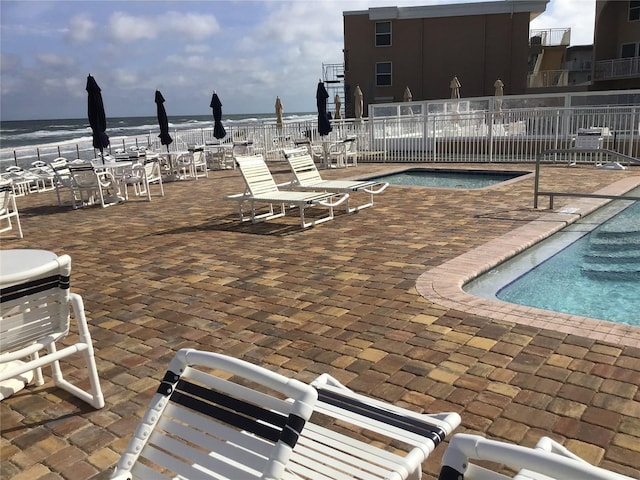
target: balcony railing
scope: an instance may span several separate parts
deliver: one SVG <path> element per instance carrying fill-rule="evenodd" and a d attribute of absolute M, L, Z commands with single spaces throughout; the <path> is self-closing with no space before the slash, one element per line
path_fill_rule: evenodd
<path fill-rule="evenodd" d="M 570 44 L 571 28 L 553 28 L 551 29 L 544 29 L 530 30 L 530 45 L 553 46 L 569 46 Z"/>
<path fill-rule="evenodd" d="M 568 86 L 568 78 L 569 70 L 547 70 L 531 74 L 528 75 L 528 88 L 542 88 L 547 87 Z"/>
<path fill-rule="evenodd" d="M 640 76 L 640 57 L 633 57 L 631 58 L 615 59 L 596 62 L 595 66 L 594 77 L 595 80 L 601 80 L 622 78 L 635 77 Z"/>

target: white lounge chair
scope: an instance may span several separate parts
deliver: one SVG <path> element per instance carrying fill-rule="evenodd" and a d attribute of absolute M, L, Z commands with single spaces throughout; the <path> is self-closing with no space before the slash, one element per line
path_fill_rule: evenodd
<path fill-rule="evenodd" d="M 312 413 L 317 396 L 316 392 L 311 386 L 241 360 L 219 354 L 183 348 L 177 352 L 148 408 L 113 473 L 112 479 L 239 479 L 282 479 L 283 472 L 302 429 Z"/>
<path fill-rule="evenodd" d="M 483 460 L 510 467 L 520 471 L 512 478 L 521 480 L 632 480 L 629 477 L 594 466 L 574 454 L 558 443 L 547 437 L 542 437 L 534 448 L 525 447 L 488 439 L 480 436 L 467 434 L 457 434 L 452 437 L 443 457 L 439 480 L 457 480 L 468 479 L 488 480 L 492 479 L 501 480 L 511 478 L 486 467 L 471 462 L 470 460 Z"/>
<path fill-rule="evenodd" d="M 4 232 L 11 231 L 13 228 L 12 218 L 16 223 L 19 238 L 23 238 L 23 233 L 21 227 L 18 210 L 15 199 L 15 196 L 11 180 L 4 180 L 0 179 L 0 232 Z"/>
<path fill-rule="evenodd" d="M 233 200 L 238 202 L 238 209 L 241 221 L 251 220 L 253 222 L 263 221 L 284 216 L 287 207 L 299 207 L 301 226 L 304 228 L 325 222 L 334 218 L 333 208 L 346 201 L 349 197 L 348 193 L 337 194 L 324 191 L 301 191 L 279 190 L 261 154 L 252 156 L 239 156 L 235 158 L 246 184 L 245 193 L 225 196 L 225 200 Z M 328 209 L 328 215 L 309 221 L 305 220 L 305 210 L 312 207 L 323 207 Z M 268 211 L 261 213 L 257 213 L 257 207 L 266 205 Z M 244 207 L 245 202 L 249 204 L 249 216 L 245 215 Z M 274 205 L 279 205 L 280 211 L 274 210 Z"/>
<path fill-rule="evenodd" d="M 292 171 L 293 178 L 289 184 L 283 184 L 279 187 L 298 190 L 308 190 L 323 191 L 341 193 L 347 193 L 364 192 L 369 194 L 369 202 L 354 207 L 350 207 L 350 198 L 347 202 L 347 212 L 354 212 L 374 205 L 374 195 L 381 193 L 390 185 L 386 182 L 361 180 L 324 180 L 317 169 L 316 165 L 307 148 L 295 148 L 297 149 L 284 150 L 284 155 Z"/>
<path fill-rule="evenodd" d="M 314 414 L 303 430 L 286 470 L 285 480 L 332 480 L 398 480 L 403 479 L 422 480 L 422 464 L 430 454 L 460 423 L 460 416 L 456 413 L 419 414 L 354 392 L 327 374 L 323 374 L 311 384 L 318 390 L 318 400 L 314 409 Z"/>
<path fill-rule="evenodd" d="M 322 375 L 310 385 L 286 378 L 274 372 L 224 355 L 187 349 L 183 349 L 176 354 L 156 394 L 117 466 L 112 479 L 122 480 L 135 478 L 208 479 L 244 480 L 254 478 L 296 480 L 380 480 L 421 479 L 421 465 L 437 445 L 459 425 L 461 417 L 457 413 L 419 414 L 353 392 L 328 375 Z M 290 398 L 274 397 L 263 390 L 265 386 Z"/>
<path fill-rule="evenodd" d="M 67 255 L 62 255 L 40 266 L 11 274 L 3 274 L 0 283 L 0 367 L 0 383 L 17 378 L 28 372 L 34 372 L 37 386 L 44 383 L 41 367 L 51 365 L 55 385 L 67 391 L 96 408 L 103 408 L 104 401 L 100 386 L 91 338 L 85 316 L 82 298 L 70 292 L 71 258 Z M 71 383 L 63 377 L 60 360 L 80 353 L 84 359 L 91 390 L 86 391 Z M 64 338 L 69 335 L 71 304 L 79 335 L 74 344 Z M 6 394 L 0 388 L 0 400 Z M 48 352 L 41 356 L 44 349 Z"/>

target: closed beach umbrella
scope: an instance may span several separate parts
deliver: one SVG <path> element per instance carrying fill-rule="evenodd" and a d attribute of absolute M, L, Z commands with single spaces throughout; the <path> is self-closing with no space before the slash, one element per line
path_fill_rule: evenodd
<path fill-rule="evenodd" d="M 283 126 L 283 106 L 281 100 L 279 96 L 277 96 L 275 104 L 276 120 L 277 125 L 280 130 Z"/>
<path fill-rule="evenodd" d="M 412 95 L 410 90 L 408 86 L 405 89 L 403 98 L 404 102 L 411 102 L 412 100 Z"/>
<path fill-rule="evenodd" d="M 155 95 L 155 102 L 157 105 L 157 116 L 160 129 L 160 133 L 159 137 L 162 145 L 166 145 L 167 151 L 169 153 L 169 146 L 173 141 L 173 140 L 169 133 L 169 127 L 168 120 L 166 112 L 164 105 L 165 100 L 162 95 L 160 91 L 156 90 Z"/>
<path fill-rule="evenodd" d="M 460 99 L 460 91 L 461 85 L 457 77 L 458 76 L 454 76 L 450 83 L 451 95 L 451 99 Z M 452 106 L 452 112 L 455 114 L 459 113 L 459 107 L 458 102 L 454 102 Z"/>
<path fill-rule="evenodd" d="M 460 97 L 460 91 L 461 85 L 457 77 L 458 76 L 454 76 L 450 83 L 451 94 L 451 98 L 454 99 L 459 99 Z"/>
<path fill-rule="evenodd" d="M 340 120 L 341 118 L 341 100 L 339 94 L 336 94 L 334 99 L 335 111 L 334 119 L 336 120 Z"/>
<path fill-rule="evenodd" d="M 504 85 L 502 81 L 499 79 L 497 79 L 494 84 L 495 92 L 495 96 L 498 97 L 502 97 L 503 95 L 503 89 Z M 496 99 L 494 104 L 495 106 L 495 110 L 499 116 L 503 115 L 502 114 L 502 100 L 500 99 Z"/>
<path fill-rule="evenodd" d="M 226 132 L 223 126 L 221 121 L 222 115 L 222 105 L 220 100 L 216 92 L 214 90 L 211 100 L 210 106 L 212 109 L 214 120 L 214 137 L 217 139 L 221 139 L 226 136 Z"/>
<path fill-rule="evenodd" d="M 110 143 L 108 135 L 106 133 L 106 118 L 101 91 L 93 76 L 88 75 L 86 89 L 88 93 L 88 119 L 92 130 L 93 140 L 93 147 L 99 150 L 102 158 L 103 149 L 109 146 Z"/>
<path fill-rule="evenodd" d="M 355 101 L 355 109 L 354 113 L 356 119 L 362 119 L 363 111 L 363 94 L 359 86 L 360 85 L 357 85 L 355 91 L 354 97 Z"/>
<path fill-rule="evenodd" d="M 329 134 L 332 130 L 332 126 L 331 126 L 327 112 L 326 102 L 329 96 L 324 85 L 322 81 L 319 81 L 317 88 L 316 97 L 317 102 L 318 118 L 318 132 L 320 136 L 324 136 Z"/>

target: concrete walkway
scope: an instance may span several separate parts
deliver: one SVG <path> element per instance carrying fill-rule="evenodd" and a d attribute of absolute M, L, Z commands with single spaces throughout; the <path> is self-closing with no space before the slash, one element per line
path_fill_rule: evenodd
<path fill-rule="evenodd" d="M 542 216 L 545 212 L 533 210 L 533 178 L 490 189 L 467 191 L 393 186 L 376 198 L 376 205 L 351 216 L 339 211 L 336 220 L 302 231 L 296 214 L 261 224 L 239 224 L 234 203 L 222 201 L 223 195 L 243 191 L 239 171 L 213 171 L 208 179 L 165 184 L 166 197 L 154 197 L 151 203 L 136 200 L 106 209 L 57 207 L 55 192 L 17 198 L 25 239 L 2 239 L 1 248 L 42 248 L 72 257 L 72 291 L 83 295 L 107 406 L 97 411 L 48 383 L 41 387 L 29 387 L 0 403 L 2 479 L 101 479 L 108 478 L 176 349 L 190 347 L 234 355 L 306 382 L 327 371 L 355 390 L 419 411 L 458 411 L 463 419 L 458 432 L 471 432 L 532 446 L 541 435 L 550 435 L 592 463 L 637 478 L 640 465 L 640 346 L 610 343 L 594 338 L 497 319 L 431 302 L 417 292 L 416 282 L 422 274 Z M 640 171 L 605 171 L 589 168 L 543 167 L 542 185 L 547 189 L 592 192 Z M 326 178 L 360 177 L 400 166 L 360 164 L 357 168 L 322 172 Z M 436 478 L 444 447 L 440 447 L 424 465 L 425 478 Z M 66 369 L 71 376 L 83 377 L 78 361 Z M 576 199 L 558 198 L 555 206 L 558 210 Z M 532 165 L 513 165 L 505 168 L 534 170 Z M 283 182 L 289 177 L 282 172 L 276 179 Z"/>

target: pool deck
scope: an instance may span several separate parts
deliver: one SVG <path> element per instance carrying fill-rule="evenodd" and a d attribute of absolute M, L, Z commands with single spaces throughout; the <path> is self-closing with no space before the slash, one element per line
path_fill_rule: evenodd
<path fill-rule="evenodd" d="M 301 231 L 297 214 L 255 225 L 238 222 L 234 202 L 223 202 L 222 196 L 243 191 L 239 171 L 210 171 L 210 178 L 165 184 L 165 198 L 154 196 L 152 202 L 134 201 L 105 209 L 57 207 L 55 192 L 17 198 L 25 239 L 2 237 L 1 248 L 42 248 L 72 256 L 72 290 L 83 296 L 94 344 L 106 407 L 97 411 L 48 382 L 43 387 L 29 387 L 0 402 L 0 472 L 3 479 L 107 479 L 177 348 L 189 347 L 220 352 L 246 359 L 306 382 L 327 371 L 355 390 L 419 411 L 458 411 L 463 419 L 458 432 L 474 432 L 493 438 L 532 446 L 541 435 L 550 435 L 592 463 L 640 479 L 640 328 L 570 320 L 559 314 L 548 314 L 547 323 L 540 323 L 535 310 L 523 315 L 521 307 L 489 304 L 460 294 L 461 281 L 507 255 L 505 239 L 511 250 L 544 234 L 529 222 L 553 229 L 568 215 L 533 209 L 533 177 L 491 188 L 469 191 L 392 186 L 376 198 L 376 206 L 348 216 L 340 209 L 333 221 Z M 640 183 L 640 170 L 608 171 L 586 166 L 571 169 L 559 164 L 542 168 L 541 188 L 592 193 L 620 181 Z M 324 178 L 358 178 L 417 165 L 361 164 L 356 168 L 322 171 Z M 439 447 L 424 465 L 425 478 L 436 478 L 444 447 Z M 502 165 L 464 164 L 464 168 L 533 170 L 533 164 Z M 587 199 L 556 198 L 556 211 L 575 205 L 588 210 Z M 273 166 L 278 182 L 289 179 L 280 164 Z M 81 370 L 70 369 L 69 376 L 83 378 Z"/>

